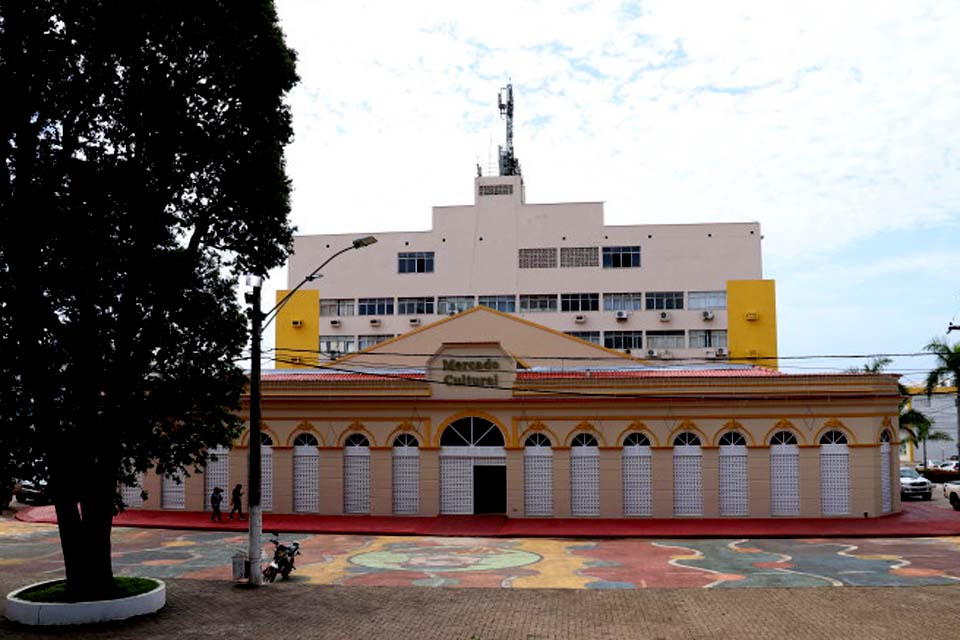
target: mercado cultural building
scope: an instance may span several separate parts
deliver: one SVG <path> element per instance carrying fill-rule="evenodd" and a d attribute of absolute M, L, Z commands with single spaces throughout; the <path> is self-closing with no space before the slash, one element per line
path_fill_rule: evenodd
<path fill-rule="evenodd" d="M 318 368 L 274 370 L 263 373 L 263 507 L 276 513 L 416 515 L 497 513 L 513 518 L 732 517 L 875 517 L 899 511 L 896 424 L 899 398 L 895 374 L 783 374 L 774 369 L 727 361 L 674 363 L 641 360 L 506 313 L 477 306 Z M 230 451 L 221 450 L 204 475 L 194 475 L 181 484 L 151 479 L 163 508 L 202 509 L 212 488 L 246 481 L 248 448 L 245 435 Z"/>

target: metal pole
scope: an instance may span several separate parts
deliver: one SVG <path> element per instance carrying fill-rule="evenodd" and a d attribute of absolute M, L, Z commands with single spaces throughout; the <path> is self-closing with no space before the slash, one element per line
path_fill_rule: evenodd
<path fill-rule="evenodd" d="M 249 417 L 250 421 L 248 494 L 249 540 L 248 558 L 250 567 L 248 581 L 249 586 L 259 586 L 262 582 L 261 564 L 262 546 L 261 538 L 262 524 L 261 499 L 261 342 L 261 288 L 259 279 L 256 279 L 250 299 L 251 307 L 251 361 Z"/>

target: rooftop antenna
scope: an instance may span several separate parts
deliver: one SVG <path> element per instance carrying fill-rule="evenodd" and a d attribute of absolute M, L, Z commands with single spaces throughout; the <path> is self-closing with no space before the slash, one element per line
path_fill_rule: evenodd
<path fill-rule="evenodd" d="M 513 139 L 513 119 L 514 105 L 512 83 L 508 81 L 507 86 L 501 89 L 498 95 L 498 104 L 501 118 L 506 120 L 506 145 L 499 147 L 499 172 L 501 176 L 521 175 L 520 165 L 514 154 Z"/>

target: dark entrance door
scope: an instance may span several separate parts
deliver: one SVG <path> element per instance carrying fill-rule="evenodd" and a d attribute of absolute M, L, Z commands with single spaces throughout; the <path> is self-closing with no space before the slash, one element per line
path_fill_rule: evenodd
<path fill-rule="evenodd" d="M 474 507 L 474 514 L 506 514 L 506 467 L 502 465 L 478 465 L 473 467 Z"/>

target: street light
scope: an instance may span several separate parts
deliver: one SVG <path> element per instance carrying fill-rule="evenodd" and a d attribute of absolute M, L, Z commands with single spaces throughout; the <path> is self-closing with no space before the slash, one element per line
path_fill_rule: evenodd
<path fill-rule="evenodd" d="M 322 268 L 337 257 L 348 251 L 369 246 L 377 242 L 375 236 L 365 236 L 352 241 L 351 245 L 333 254 L 316 268 L 282 298 L 278 303 L 265 314 L 260 311 L 262 278 L 258 276 L 247 276 L 247 284 L 252 287 L 252 292 L 245 297 L 251 308 L 251 342 L 249 462 L 248 491 L 249 540 L 248 553 L 249 562 L 248 585 L 255 586 L 262 584 L 262 575 L 260 571 L 262 519 L 261 500 L 261 367 L 260 363 L 262 331 L 276 316 L 279 311 L 303 285 L 318 278 Z"/>

